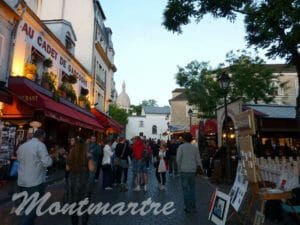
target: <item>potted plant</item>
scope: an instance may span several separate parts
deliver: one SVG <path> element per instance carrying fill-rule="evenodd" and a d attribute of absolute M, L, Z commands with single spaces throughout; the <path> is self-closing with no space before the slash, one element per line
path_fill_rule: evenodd
<path fill-rule="evenodd" d="M 55 89 L 56 78 L 56 74 L 55 74 L 52 72 L 44 72 L 42 76 L 42 78 L 41 83 L 43 87 L 51 91 L 54 91 Z"/>
<path fill-rule="evenodd" d="M 67 90 L 67 87 L 65 82 L 63 82 L 59 85 L 58 89 L 59 95 L 64 98 L 68 97 L 67 96 L 66 94 Z"/>
<path fill-rule="evenodd" d="M 68 82 L 72 84 L 75 84 L 77 81 L 77 79 L 75 75 L 70 75 L 68 78 Z"/>
<path fill-rule="evenodd" d="M 48 58 L 43 61 L 43 66 L 47 68 L 51 68 L 53 65 L 52 59 L 50 58 Z"/>
<path fill-rule="evenodd" d="M 80 95 L 78 98 L 78 105 L 83 108 L 84 108 L 89 111 L 90 109 L 90 102 L 87 98 L 86 96 Z"/>
<path fill-rule="evenodd" d="M 67 87 L 66 96 L 67 94 L 67 99 L 68 99 L 73 103 L 75 103 L 77 97 L 74 89 L 72 85 L 68 85 Z"/>
<path fill-rule="evenodd" d="M 37 68 L 35 64 L 31 63 L 25 63 L 24 68 L 24 73 L 25 77 L 26 77 L 31 80 L 35 80 L 36 75 L 37 71 Z"/>
<path fill-rule="evenodd" d="M 81 94 L 78 98 L 78 105 L 83 108 L 85 107 L 86 97 L 82 95 Z"/>

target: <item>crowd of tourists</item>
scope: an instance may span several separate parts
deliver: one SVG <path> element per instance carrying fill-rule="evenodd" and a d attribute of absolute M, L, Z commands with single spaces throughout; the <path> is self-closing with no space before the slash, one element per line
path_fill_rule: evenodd
<path fill-rule="evenodd" d="M 181 140 L 173 139 L 167 142 L 158 140 L 147 139 L 137 136 L 128 141 L 123 137 L 110 140 L 96 140 L 96 136 L 92 136 L 84 140 L 79 137 L 73 137 L 69 139 L 69 145 L 65 152 L 58 154 L 65 159 L 65 192 L 63 200 L 69 203 L 77 203 L 86 198 L 91 198 L 93 190 L 97 187 L 96 182 L 102 183 L 102 187 L 104 191 L 109 191 L 113 189 L 123 192 L 130 190 L 135 192 L 142 191 L 148 191 L 148 184 L 150 167 L 154 167 L 157 186 L 160 191 L 166 191 L 166 181 L 167 177 L 180 177 L 181 181 L 185 206 L 184 210 L 188 213 L 195 212 L 196 208 L 195 199 L 195 173 L 201 171 L 201 162 L 198 148 L 192 142 L 193 138 L 190 133 L 186 133 Z M 46 146 L 43 142 L 46 134 L 43 130 L 38 129 L 34 134 L 33 137 L 20 146 L 17 151 L 17 159 L 19 162 L 18 175 L 18 186 L 20 191 L 27 191 L 29 195 L 38 192 L 43 195 L 45 188 L 46 169 L 51 166 L 57 157 L 57 151 L 48 151 Z M 81 216 L 72 215 L 71 220 L 73 225 L 79 224 L 80 219 L 82 224 L 88 224 L 88 213 Z M 29 224 L 34 224 L 35 212 L 33 211 L 29 215 L 25 215 L 21 223 L 22 225 Z M 128 175 L 130 168 L 132 172 L 132 182 L 128 183 Z M 98 182 L 101 177 L 102 182 Z"/>

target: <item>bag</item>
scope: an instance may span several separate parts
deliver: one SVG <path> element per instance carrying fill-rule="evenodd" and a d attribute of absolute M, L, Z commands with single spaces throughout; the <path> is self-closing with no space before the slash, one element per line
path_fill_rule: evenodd
<path fill-rule="evenodd" d="M 19 162 L 18 160 L 14 160 L 16 161 L 12 161 L 14 162 L 12 163 L 9 175 L 11 177 L 17 177 L 18 175 Z"/>
<path fill-rule="evenodd" d="M 160 159 L 158 169 L 159 174 L 160 173 L 168 171 L 167 170 L 167 169 L 164 159 Z"/>
<path fill-rule="evenodd" d="M 125 161 L 123 158 L 120 162 L 120 167 L 123 168 L 128 168 L 128 162 L 125 158 Z"/>
<path fill-rule="evenodd" d="M 93 172 L 96 171 L 96 167 L 92 159 L 91 158 L 88 162 L 88 167 L 89 171 Z"/>
<path fill-rule="evenodd" d="M 121 164 L 123 160 L 122 159 L 124 155 L 126 147 L 127 147 L 127 144 L 125 143 L 123 148 L 122 150 L 121 157 L 116 157 L 114 163 L 115 166 L 119 166 L 123 168 L 127 168 L 128 166 L 127 162 L 126 160 L 127 167 L 122 167 L 122 164 Z M 125 166 L 125 164 L 123 161 L 123 165 Z"/>
<path fill-rule="evenodd" d="M 120 166 L 121 162 L 121 159 L 118 157 L 114 159 L 114 166 Z"/>

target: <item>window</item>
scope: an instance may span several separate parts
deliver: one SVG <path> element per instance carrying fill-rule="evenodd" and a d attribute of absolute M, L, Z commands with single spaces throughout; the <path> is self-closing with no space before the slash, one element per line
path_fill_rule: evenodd
<path fill-rule="evenodd" d="M 66 33 L 65 41 L 65 45 L 68 50 L 72 53 L 73 53 L 73 49 L 75 45 L 72 39 L 71 40 L 71 36 L 69 32 Z"/>
<path fill-rule="evenodd" d="M 157 127 L 158 126 L 154 125 L 152 127 L 152 134 L 156 135 L 157 133 Z"/>
<path fill-rule="evenodd" d="M 145 121 L 141 120 L 139 122 L 139 127 L 144 127 L 144 122 Z"/>

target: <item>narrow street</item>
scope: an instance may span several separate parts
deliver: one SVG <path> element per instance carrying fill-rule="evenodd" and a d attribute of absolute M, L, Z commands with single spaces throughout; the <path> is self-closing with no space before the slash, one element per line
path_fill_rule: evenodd
<path fill-rule="evenodd" d="M 152 202 L 160 203 L 163 205 L 169 202 L 174 202 L 174 212 L 167 216 L 161 214 L 157 215 L 153 215 L 153 211 L 145 216 L 137 215 L 132 215 L 128 212 L 123 216 L 107 214 L 109 215 L 91 215 L 89 223 L 90 225 L 103 224 L 120 225 L 129 224 L 138 224 L 157 225 L 161 224 L 168 225 L 182 225 L 195 224 L 208 225 L 213 224 L 208 221 L 208 208 L 211 195 L 215 188 L 209 184 L 208 180 L 200 177 L 197 178 L 197 213 L 193 214 L 186 214 L 183 209 L 183 201 L 180 182 L 180 177 L 172 178 L 168 177 L 167 186 L 167 190 L 161 192 L 158 188 L 153 169 L 150 169 L 149 174 L 149 187 L 147 192 L 142 191 L 138 192 L 134 192 L 130 186 L 128 192 L 120 192 L 116 189 L 109 191 L 103 191 L 101 188 L 101 182 L 96 183 L 92 199 L 92 202 L 98 203 L 102 202 L 103 204 L 108 203 L 112 205 L 116 203 L 123 202 L 127 203 L 130 202 L 140 203 L 150 198 Z M 48 215 L 46 215 L 36 218 L 36 225 L 50 225 L 70 224 L 70 220 L 69 216 L 59 214 L 54 216 Z M 18 224 L 19 217 L 9 214 L 13 203 L 9 202 L 0 206 L 1 225 L 13 225 Z M 51 198 L 49 202 L 61 201 L 63 195 L 64 185 L 62 180 L 47 187 L 47 191 L 51 192 Z M 128 183 L 132 183 L 130 178 Z"/>
<path fill-rule="evenodd" d="M 132 175 L 130 170 L 129 177 L 129 190 L 126 192 L 119 192 L 116 187 L 114 190 L 106 191 L 102 190 L 100 180 L 96 183 L 91 202 L 96 204 L 100 203 L 104 204 L 109 203 L 111 208 L 114 204 L 124 202 L 127 207 L 128 202 L 140 204 L 150 198 L 152 202 L 161 204 L 160 210 L 168 202 L 174 202 L 174 206 L 170 208 L 175 210 L 169 215 L 163 215 L 161 212 L 158 216 L 153 214 L 154 210 L 144 216 L 138 214 L 132 215 L 129 211 L 123 215 L 113 215 L 109 213 L 106 215 L 99 214 L 90 216 L 89 225 L 97 225 L 101 224 L 116 225 L 125 225 L 129 224 L 138 225 L 189 225 L 193 224 L 206 225 L 211 225 L 215 223 L 208 221 L 208 212 L 210 201 L 213 191 L 217 188 L 227 193 L 229 192 L 230 186 L 216 186 L 210 183 L 210 180 L 203 177 L 196 177 L 197 212 L 194 214 L 186 214 L 183 209 L 183 200 L 181 188 L 180 177 L 173 178 L 168 176 L 167 180 L 166 191 L 159 191 L 153 168 L 149 168 L 149 185 L 147 193 L 143 191 L 138 192 L 134 192 L 131 187 Z M 45 214 L 36 219 L 36 225 L 60 225 L 71 224 L 69 216 L 60 214 L 54 215 Z M 19 221 L 19 217 L 15 215 L 11 215 L 10 212 L 14 202 L 8 201 L 5 203 L 0 204 L 0 211 L 1 225 L 17 225 Z M 53 202 L 62 201 L 64 190 L 64 181 L 58 181 L 47 186 L 47 191 L 51 193 L 51 197 L 45 206 L 47 207 Z M 283 221 L 275 223 L 266 220 L 264 225 L 294 225 L 298 224 L 286 217 Z M 226 224 L 231 225 L 240 224 L 235 216 Z M 246 224 L 252 224 L 252 222 L 247 221 Z"/>

